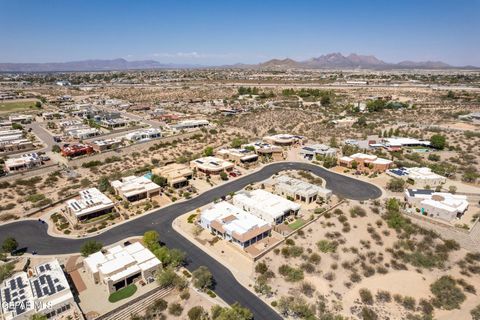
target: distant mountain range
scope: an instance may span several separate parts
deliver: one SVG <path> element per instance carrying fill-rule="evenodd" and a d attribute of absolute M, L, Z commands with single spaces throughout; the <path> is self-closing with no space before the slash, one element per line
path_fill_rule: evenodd
<path fill-rule="evenodd" d="M 122 70 L 135 70 L 158 69 L 197 68 L 197 65 L 175 64 L 163 64 L 157 61 L 151 60 L 133 61 L 129 61 L 119 58 L 121 59 L 105 60 L 91 60 L 75 61 L 59 63 L 55 62 L 51 63 L 0 63 L 0 72 L 40 72 L 85 71 L 99 71 Z"/>
<path fill-rule="evenodd" d="M 345 56 L 340 53 L 332 53 L 302 61 L 297 61 L 290 59 L 274 59 L 258 64 L 239 64 L 223 66 L 220 68 L 257 69 L 273 69 L 277 70 L 288 69 L 370 69 L 381 70 L 404 69 L 477 69 L 480 67 L 468 66 L 456 67 L 440 61 L 424 61 L 420 62 L 408 61 L 404 61 L 397 63 L 388 63 L 381 60 L 372 55 L 364 55 L 352 54 Z M 96 71 L 131 70 L 164 69 L 183 69 L 208 68 L 208 66 L 193 65 L 185 64 L 165 64 L 154 60 L 132 61 L 128 61 L 124 59 L 114 59 L 112 60 L 89 60 L 58 63 L 0 63 L 0 72 L 41 72 Z"/>
<path fill-rule="evenodd" d="M 397 63 L 388 63 L 381 60 L 372 55 L 364 55 L 352 54 L 345 56 L 339 53 L 332 53 L 302 61 L 296 61 L 288 58 L 283 60 L 273 59 L 257 65 L 257 67 L 264 69 L 286 69 L 290 68 L 303 69 L 355 69 L 359 68 L 364 69 L 377 69 L 381 70 L 396 69 L 433 69 L 468 68 L 477 68 L 472 66 L 456 67 L 440 61 L 424 61 L 420 62 L 404 61 Z"/>

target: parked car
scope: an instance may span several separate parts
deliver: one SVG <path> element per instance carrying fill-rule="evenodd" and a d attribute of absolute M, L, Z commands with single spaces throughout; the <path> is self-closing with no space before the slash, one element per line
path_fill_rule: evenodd
<path fill-rule="evenodd" d="M 232 177 L 237 177 L 237 174 L 234 172 L 229 172 L 229 175 Z"/>
<path fill-rule="evenodd" d="M 57 143 L 62 141 L 61 138 L 62 137 L 54 136 L 53 140 L 54 138 L 54 142 L 58 142 Z"/>

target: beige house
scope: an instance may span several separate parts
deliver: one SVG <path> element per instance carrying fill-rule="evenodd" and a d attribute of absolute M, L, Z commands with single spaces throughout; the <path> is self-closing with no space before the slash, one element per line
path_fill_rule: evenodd
<path fill-rule="evenodd" d="M 153 197 L 159 195 L 161 187 L 153 182 L 149 179 L 143 176 L 135 177 L 137 176 L 128 176 L 130 177 L 125 177 L 120 180 L 116 180 L 111 183 L 111 185 L 114 189 L 117 195 L 121 196 L 123 199 L 131 202 Z"/>
<path fill-rule="evenodd" d="M 189 184 L 189 180 L 193 178 L 193 170 L 186 165 L 182 164 L 173 163 L 159 168 L 155 168 L 152 170 L 152 174 L 166 178 L 168 185 L 175 188 L 179 188 L 185 186 Z"/>
<path fill-rule="evenodd" d="M 253 151 L 245 149 L 235 148 L 229 149 L 222 149 L 217 151 L 216 155 L 220 158 L 234 162 L 237 165 L 241 165 L 245 166 L 247 165 L 256 163 L 258 159 L 258 155 Z"/>
<path fill-rule="evenodd" d="M 215 157 L 207 156 L 209 157 L 205 157 L 199 158 L 190 162 L 190 166 L 192 169 L 194 168 L 199 172 L 203 173 L 207 175 L 214 175 L 219 174 L 222 172 L 227 172 L 232 171 L 235 165 L 234 163 Z"/>

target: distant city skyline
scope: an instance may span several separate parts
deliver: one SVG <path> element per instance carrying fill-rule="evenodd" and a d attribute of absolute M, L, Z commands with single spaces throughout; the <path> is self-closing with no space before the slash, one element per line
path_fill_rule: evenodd
<path fill-rule="evenodd" d="M 408 0 L 395 2 L 379 1 L 279 1 L 268 0 L 259 2 L 251 1 L 130 1 L 126 0 L 72 1 L 49 0 L 45 1 L 23 0 L 14 1 L 0 0 L 0 63 L 10 62 L 17 63 L 60 62 L 93 59 L 155 60 L 164 63 L 211 65 L 263 62 L 273 58 L 303 60 L 334 52 L 373 55 L 386 62 L 396 63 L 404 60 L 421 61 L 441 61 L 457 66 L 471 65 L 480 66 L 480 18 L 480 0 L 440 1 L 427 0 L 421 1 Z"/>

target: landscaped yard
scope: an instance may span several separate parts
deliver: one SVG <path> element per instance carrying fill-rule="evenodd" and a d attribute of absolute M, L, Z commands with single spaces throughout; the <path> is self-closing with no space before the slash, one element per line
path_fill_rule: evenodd
<path fill-rule="evenodd" d="M 305 224 L 305 221 L 301 219 L 297 219 L 296 221 L 290 224 L 289 225 L 290 228 L 294 230 L 298 229 L 299 228 Z"/>
<path fill-rule="evenodd" d="M 110 295 L 108 300 L 112 303 L 131 297 L 137 290 L 137 288 L 135 284 L 132 284 L 115 292 Z"/>
<path fill-rule="evenodd" d="M 37 109 L 35 105 L 38 100 L 23 100 L 19 101 L 4 101 L 0 102 L 0 113 L 4 113 L 17 112 L 26 110 Z"/>

